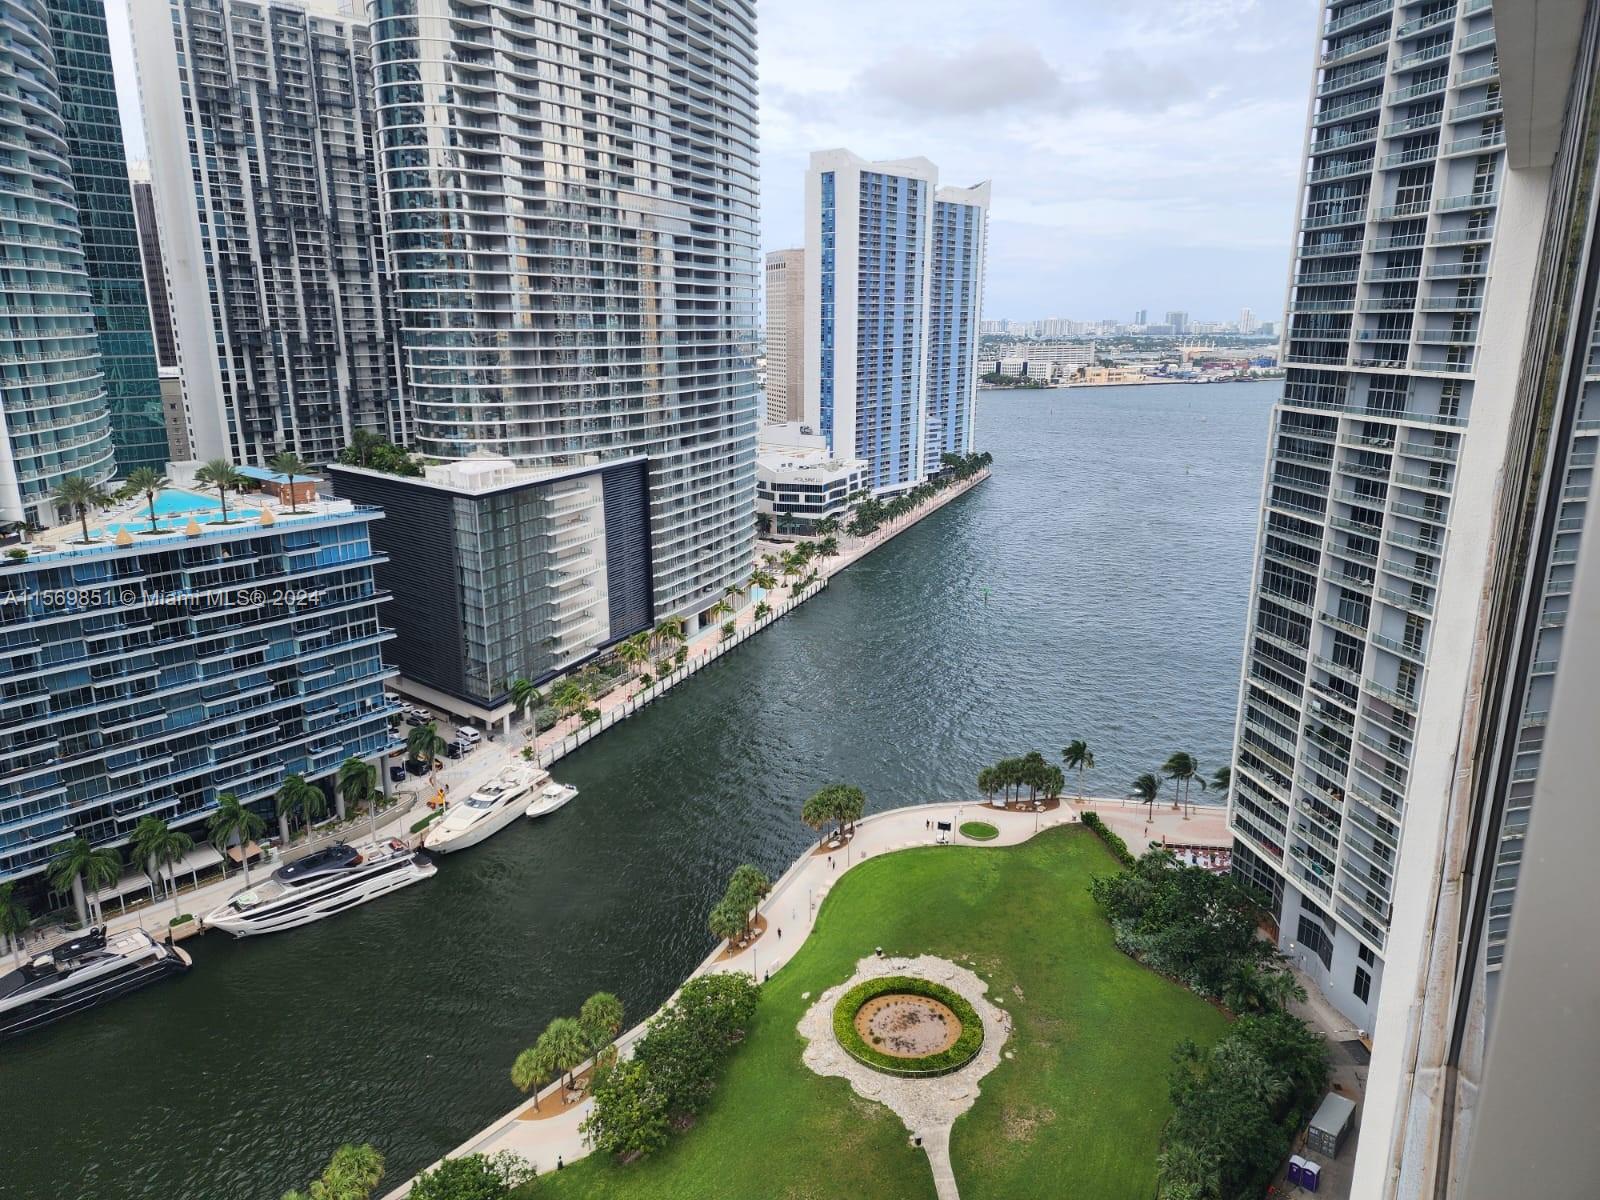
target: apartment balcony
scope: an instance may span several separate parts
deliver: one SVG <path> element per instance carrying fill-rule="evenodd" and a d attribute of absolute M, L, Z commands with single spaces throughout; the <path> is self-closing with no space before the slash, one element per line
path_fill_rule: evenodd
<path fill-rule="evenodd" d="M 1302 246 L 1298 252 L 1300 258 L 1305 259 L 1338 256 L 1347 256 L 1362 253 L 1363 241 L 1359 239 L 1348 239 L 1338 242 Z"/>
<path fill-rule="evenodd" d="M 1479 330 L 1475 329 L 1424 329 L 1416 331 L 1415 341 L 1420 345 L 1452 345 L 1475 346 Z"/>
<path fill-rule="evenodd" d="M 1383 157 L 1380 165 L 1385 169 L 1395 168 L 1423 162 L 1431 162 L 1439 155 L 1439 148 L 1435 146 L 1425 146 L 1414 149 L 1390 154 Z"/>
<path fill-rule="evenodd" d="M 1319 85 L 1317 91 L 1318 96 L 1327 96 L 1356 87 L 1381 77 L 1387 72 L 1385 62 L 1376 60 L 1351 72 L 1325 78 Z"/>
<path fill-rule="evenodd" d="M 1369 0 L 1371 1 L 1343 14 L 1326 25 L 1324 31 L 1325 37 L 1331 37 L 1374 21 L 1392 12 L 1395 0 Z"/>
<path fill-rule="evenodd" d="M 1426 199 L 1406 202 L 1380 207 L 1373 211 L 1373 219 L 1378 220 L 1388 220 L 1409 219 L 1424 215 L 1429 211 L 1430 202 Z"/>
<path fill-rule="evenodd" d="M 1307 177 L 1308 183 L 1314 184 L 1329 180 L 1367 174 L 1373 169 L 1374 159 L 1369 157 L 1358 161 L 1333 164 L 1314 170 Z"/>
<path fill-rule="evenodd" d="M 1449 111 L 1448 119 L 1453 123 L 1503 113 L 1503 103 L 1499 97 L 1488 97 L 1456 106 Z"/>
<path fill-rule="evenodd" d="M 1376 252 L 1421 248 L 1425 243 L 1425 238 L 1423 234 L 1404 234 L 1370 239 L 1367 245 L 1367 249 Z"/>
<path fill-rule="evenodd" d="M 1456 16 L 1456 7 L 1453 5 L 1433 13 L 1403 23 L 1394 30 L 1396 38 L 1407 38 L 1452 22 Z"/>
<path fill-rule="evenodd" d="M 1352 42 L 1326 50 L 1321 56 L 1321 64 L 1326 67 L 1350 59 L 1367 52 L 1376 47 L 1387 45 L 1389 38 L 1388 29 L 1379 29 Z"/>
<path fill-rule="evenodd" d="M 1454 79 L 1455 85 L 1462 87 L 1497 79 L 1499 75 L 1498 61 L 1467 69 L 1457 73 Z"/>
<path fill-rule="evenodd" d="M 1460 39 L 1458 47 L 1463 54 L 1494 44 L 1496 39 L 1494 28 L 1490 27 L 1467 35 Z"/>
<path fill-rule="evenodd" d="M 1400 57 L 1393 65 L 1393 70 L 1397 73 L 1423 66 L 1429 63 L 1448 58 L 1452 52 L 1452 46 L 1448 41 L 1440 45 L 1432 46 Z"/>
<path fill-rule="evenodd" d="M 1409 118 L 1384 126 L 1383 133 L 1387 139 L 1438 127 L 1441 123 L 1442 113 L 1430 113 Z"/>
<path fill-rule="evenodd" d="M 1364 282 L 1408 281 L 1417 279 L 1420 272 L 1420 264 L 1407 264 L 1403 265 L 1369 269 L 1363 276 Z"/>
<path fill-rule="evenodd" d="M 1374 96 L 1320 109 L 1313 115 L 1313 124 L 1319 126 L 1350 119 L 1363 114 L 1377 111 L 1382 105 L 1382 96 Z"/>
<path fill-rule="evenodd" d="M 1293 313 L 1336 312 L 1352 312 L 1355 304 L 1353 297 L 1336 300 L 1297 300 L 1290 302 L 1289 311 Z"/>
<path fill-rule="evenodd" d="M 1390 93 L 1388 102 L 1394 105 L 1403 104 L 1421 98 L 1442 93 L 1447 85 L 1447 80 L 1440 78 L 1412 84 Z"/>
<path fill-rule="evenodd" d="M 1452 141 L 1444 144 L 1439 151 L 1439 157 L 1451 157 L 1503 149 L 1506 144 L 1506 134 L 1501 131 Z"/>
<path fill-rule="evenodd" d="M 1426 297 L 1421 300 L 1421 310 L 1426 311 L 1476 312 L 1482 309 L 1483 297 L 1479 295 L 1472 296 L 1440 297 Z"/>

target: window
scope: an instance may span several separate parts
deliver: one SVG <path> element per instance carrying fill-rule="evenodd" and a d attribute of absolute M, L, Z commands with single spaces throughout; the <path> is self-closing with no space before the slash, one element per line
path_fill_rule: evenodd
<path fill-rule="evenodd" d="M 1361 962 L 1371 965 L 1375 963 L 1376 959 L 1375 953 L 1368 947 L 1364 945 L 1358 945 L 1358 957 Z"/>
<path fill-rule="evenodd" d="M 1321 924 L 1301 915 L 1297 927 L 1297 939 L 1303 946 L 1317 955 L 1326 969 L 1330 967 L 1333 948 L 1332 940 Z"/>
<path fill-rule="evenodd" d="M 1368 1002 L 1370 993 L 1371 977 L 1365 969 L 1358 966 L 1355 971 L 1354 985 L 1353 990 L 1357 998 L 1364 1003 Z"/>

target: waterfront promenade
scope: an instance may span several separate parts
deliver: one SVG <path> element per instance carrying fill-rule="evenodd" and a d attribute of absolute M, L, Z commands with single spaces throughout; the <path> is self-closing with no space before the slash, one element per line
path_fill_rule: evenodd
<path fill-rule="evenodd" d="M 950 844 L 972 847 L 1014 846 L 1047 829 L 1079 822 L 1077 803 L 1098 811 L 1107 822 L 1123 801 L 1091 798 L 1082 802 L 1064 800 L 1056 810 L 1040 813 L 996 809 L 980 800 L 922 804 L 863 817 L 847 845 L 828 851 L 823 841 L 809 846 L 777 881 L 758 910 L 766 929 L 754 943 L 734 955 L 725 955 L 726 944 L 719 942 L 687 978 L 709 973 L 739 971 L 763 981 L 789 961 L 813 930 L 821 904 L 842 875 L 866 861 L 894 851 L 938 844 L 937 822 L 951 822 Z M 567 1104 L 562 1082 L 556 1081 L 450 1152 L 446 1157 L 509 1151 L 532 1163 L 541 1174 L 583 1157 L 589 1152 L 579 1128 L 593 1105 L 586 1097 Z M 1188 821 L 1167 809 L 1156 813 L 1150 832 L 1189 844 L 1205 844 L 1193 835 L 1195 820 Z M 958 833 L 962 821 L 983 820 L 997 827 L 998 837 L 979 843 Z M 618 1050 L 626 1056 L 647 1027 L 644 1019 L 617 1039 Z M 389 1193 L 385 1200 L 400 1200 L 409 1191 L 410 1181 Z"/>

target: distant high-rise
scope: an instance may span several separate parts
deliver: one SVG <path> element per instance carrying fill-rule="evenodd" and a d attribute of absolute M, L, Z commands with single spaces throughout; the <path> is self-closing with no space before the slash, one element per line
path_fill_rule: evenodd
<path fill-rule="evenodd" d="M 937 472 L 943 455 L 971 453 L 976 400 L 978 327 L 982 306 L 990 185 L 986 182 L 970 188 L 942 187 L 935 192 L 930 275 L 926 435 L 924 445 L 924 472 Z M 1059 333 L 1059 318 L 1048 323 Z"/>
<path fill-rule="evenodd" d="M 0 9 L 0 149 L 14 186 L 0 189 L 0 220 L 15 236 L 0 237 L 0 266 L 6 282 L 0 316 L 7 326 L 6 364 L 0 374 L 0 521 L 52 525 L 58 513 L 50 494 L 67 476 L 77 475 L 101 483 L 115 474 L 114 453 L 78 204 L 68 169 L 75 159 L 63 116 L 64 104 L 51 34 L 51 12 L 46 0 L 8 0 Z"/>
<path fill-rule="evenodd" d="M 1174 334 L 1181 335 L 1187 331 L 1189 320 L 1189 313 L 1179 310 L 1166 312 L 1165 322 Z"/>
<path fill-rule="evenodd" d="M 142 467 L 161 468 L 169 458 L 148 305 L 133 212 L 103 0 L 48 0 L 50 19 L 88 280 L 92 299 L 118 471 L 123 474 Z"/>
<path fill-rule="evenodd" d="M 1148 310 L 1140 308 L 1135 314 L 1133 324 L 1137 326 L 1143 326 L 1148 324 Z"/>
<path fill-rule="evenodd" d="M 147 164 L 139 164 L 130 170 L 130 177 L 135 217 L 155 345 L 158 369 L 171 369 L 179 366 L 159 224 L 156 218 L 153 193 Z"/>
<path fill-rule="evenodd" d="M 1238 330 L 1241 335 L 1250 335 L 1256 332 L 1257 324 L 1252 310 L 1248 307 L 1241 308 Z"/>
<path fill-rule="evenodd" d="M 883 493 L 916 486 L 944 453 L 969 453 L 977 376 L 976 343 L 982 292 L 989 185 L 938 189 L 936 165 L 923 158 L 873 163 L 841 149 L 813 153 L 807 179 L 807 315 L 806 420 L 815 424 L 833 454 L 866 460 L 871 489 Z"/>
<path fill-rule="evenodd" d="M 289 450 L 316 464 L 330 460 L 359 428 L 403 441 L 405 427 L 372 145 L 373 91 L 367 20 L 336 0 L 144 0 L 131 6 L 155 203 L 167 268 L 194 455 L 258 463 Z"/>
<path fill-rule="evenodd" d="M 801 420 L 804 406 L 805 324 L 804 284 L 804 249 L 783 249 L 767 254 L 765 282 L 767 329 L 766 421 L 775 424 Z"/>

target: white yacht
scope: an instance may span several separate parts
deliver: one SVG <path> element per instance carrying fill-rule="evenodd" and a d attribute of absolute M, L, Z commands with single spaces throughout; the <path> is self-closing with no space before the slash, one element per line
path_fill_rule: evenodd
<path fill-rule="evenodd" d="M 510 824 L 520 812 L 522 802 L 531 790 L 549 778 L 545 772 L 533 767 L 511 766 L 492 781 L 470 794 L 466 800 L 455 804 L 426 831 L 424 845 L 432 852 L 447 853 L 467 848 L 477 844 Z"/>
<path fill-rule="evenodd" d="M 437 869 L 429 858 L 399 839 L 389 839 L 354 847 L 341 842 L 278 869 L 264 882 L 242 890 L 205 917 L 205 923 L 242 937 L 294 928 L 328 917 L 434 875 Z"/>
<path fill-rule="evenodd" d="M 556 811 L 577 796 L 578 790 L 575 786 L 559 783 L 547 778 L 547 782 L 539 791 L 525 813 L 528 818 L 536 818 L 545 816 Z"/>
<path fill-rule="evenodd" d="M 108 936 L 101 928 L 91 928 L 86 934 L 34 957 L 0 977 L 0 1041 L 20 1035 L 172 975 L 187 972 L 192 962 L 186 951 L 154 939 L 142 929 L 129 929 Z"/>

